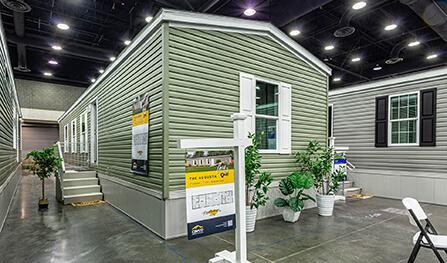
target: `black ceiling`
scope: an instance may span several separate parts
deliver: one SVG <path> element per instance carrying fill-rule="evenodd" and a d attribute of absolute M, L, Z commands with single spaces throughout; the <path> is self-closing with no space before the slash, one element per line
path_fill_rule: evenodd
<path fill-rule="evenodd" d="M 22 72 L 15 70 L 16 77 L 84 86 L 89 86 L 91 78 L 96 78 L 99 74 L 98 70 L 106 67 L 110 62 L 109 57 L 118 55 L 125 46 L 123 41 L 136 35 L 145 26 L 145 16 L 154 15 L 162 7 L 209 13 L 267 21 L 271 22 L 286 33 L 293 29 L 299 29 L 301 34 L 292 38 L 329 65 L 333 70 L 334 77 L 340 77 L 341 81 L 331 83 L 331 87 L 343 86 L 415 71 L 446 65 L 447 60 L 446 43 L 441 36 L 447 39 L 447 29 L 446 1 L 441 0 L 397 1 L 382 0 L 368 1 L 365 8 L 358 10 L 351 9 L 354 1 L 344 0 L 197 0 L 154 0 L 150 1 L 98 0 L 24 0 L 33 9 L 25 14 L 24 33 L 19 35 L 14 26 L 14 12 L 2 5 L 0 7 L 3 23 L 7 36 L 11 61 L 15 68 L 18 64 L 18 50 L 26 50 L 26 65 L 30 72 Z M 344 26 L 356 28 L 353 34 L 342 38 L 334 38 L 334 31 Z M 425 12 L 423 20 L 412 8 L 400 2 L 420 2 Z M 66 31 L 59 30 L 55 25 L 62 20 L 72 27 Z M 422 2 L 433 2 L 442 16 L 434 16 L 435 12 Z M 250 17 L 244 16 L 243 11 L 248 7 L 252 7 L 258 12 Z M 393 31 L 385 31 L 383 27 L 393 22 L 399 26 Z M 403 58 L 399 63 L 389 65 L 384 62 L 391 58 Z M 63 51 L 55 51 L 50 46 L 57 43 L 63 47 Z M 415 47 L 407 47 L 408 42 L 418 40 L 421 44 Z M 439 57 L 427 61 L 426 56 L 431 53 L 437 53 Z M 438 26 L 429 26 L 426 22 L 431 23 L 430 17 L 438 22 Z M 354 64 L 350 60 L 358 55 L 362 60 Z M 329 51 L 323 49 L 330 43 L 336 48 Z M 46 77 L 42 75 L 44 71 L 52 72 L 54 76 Z M 50 59 L 58 60 L 58 65 L 47 64 Z M 372 69 L 378 64 L 383 68 L 377 72 Z M 0 0 L 0 2 L 14 2 L 22 0 Z"/>

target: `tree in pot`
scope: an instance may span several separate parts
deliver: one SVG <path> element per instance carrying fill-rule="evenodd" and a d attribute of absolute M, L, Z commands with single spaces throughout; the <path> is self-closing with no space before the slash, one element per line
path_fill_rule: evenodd
<path fill-rule="evenodd" d="M 282 212 L 283 218 L 286 222 L 296 222 L 299 218 L 301 211 L 304 207 L 305 201 L 309 200 L 316 201 L 313 197 L 303 192 L 313 187 L 314 183 L 313 179 L 311 174 L 307 172 L 295 172 L 287 177 L 280 180 L 279 184 L 279 188 L 281 192 L 284 196 L 289 197 L 288 199 L 281 198 L 277 198 L 274 203 L 277 207 L 282 208 Z"/>
<path fill-rule="evenodd" d="M 253 232 L 255 228 L 256 217 L 258 208 L 266 205 L 269 198 L 267 194 L 271 183 L 273 179 L 272 178 L 271 173 L 265 171 L 261 172 L 261 160 L 262 158 L 259 152 L 259 147 L 260 141 L 255 134 L 249 134 L 252 144 L 245 149 L 245 165 L 246 187 L 246 223 L 247 221 L 246 230 L 248 232 Z"/>
<path fill-rule="evenodd" d="M 313 178 L 315 187 L 317 191 L 317 204 L 320 216 L 332 216 L 335 199 L 335 193 L 339 190 L 340 183 L 345 176 L 345 173 L 338 170 L 333 172 L 333 166 L 334 156 L 333 149 L 329 147 L 324 148 L 316 141 L 310 141 L 305 151 L 296 153 L 296 159 L 300 172 L 306 172 L 311 174 Z"/>
<path fill-rule="evenodd" d="M 27 159 L 31 158 L 33 161 L 30 167 L 30 169 L 34 175 L 37 175 L 41 181 L 42 191 L 42 196 L 38 203 L 39 209 L 43 209 L 48 208 L 48 200 L 45 196 L 44 182 L 46 178 L 48 178 L 57 171 L 61 164 L 62 161 L 63 160 L 56 155 L 55 147 L 50 147 L 48 148 L 44 148 L 41 150 L 34 150 L 27 154 L 26 160 Z"/>

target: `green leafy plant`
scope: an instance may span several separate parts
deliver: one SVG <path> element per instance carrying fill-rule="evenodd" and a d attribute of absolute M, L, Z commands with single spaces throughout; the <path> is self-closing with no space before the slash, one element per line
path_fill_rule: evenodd
<path fill-rule="evenodd" d="M 314 182 L 312 176 L 309 172 L 295 172 L 287 177 L 280 180 L 279 184 L 279 188 L 281 192 L 284 196 L 289 197 L 288 199 L 280 198 L 275 199 L 274 204 L 278 207 L 289 207 L 292 211 L 297 212 L 301 211 L 304 207 L 304 202 L 307 200 L 311 200 L 315 202 L 314 198 L 304 192 L 304 190 L 312 188 Z"/>
<path fill-rule="evenodd" d="M 62 159 L 57 156 L 56 153 L 55 147 L 51 147 L 47 148 L 43 148 L 42 150 L 34 150 L 28 153 L 26 159 L 32 158 L 32 162 L 30 166 L 30 169 L 34 175 L 38 176 L 41 181 L 42 187 L 42 198 L 40 199 L 45 199 L 44 180 L 54 174 L 61 165 Z"/>
<path fill-rule="evenodd" d="M 313 140 L 314 141 L 310 141 L 305 151 L 296 153 L 295 157 L 300 172 L 311 174 L 313 178 L 315 187 L 320 194 L 327 195 L 334 194 L 339 190 L 340 182 L 345 177 L 345 173 L 340 171 L 333 171 L 332 167 L 333 167 L 334 156 L 333 149 L 329 147 L 322 147 L 318 142 Z"/>
<path fill-rule="evenodd" d="M 249 134 L 252 144 L 246 148 L 245 153 L 245 165 L 246 187 L 247 194 L 246 195 L 246 203 L 252 210 L 253 207 L 258 208 L 262 206 L 265 206 L 269 198 L 267 194 L 271 183 L 273 179 L 270 172 L 261 171 L 261 160 L 262 158 L 259 152 L 259 147 L 260 141 L 258 137 L 254 134 Z"/>

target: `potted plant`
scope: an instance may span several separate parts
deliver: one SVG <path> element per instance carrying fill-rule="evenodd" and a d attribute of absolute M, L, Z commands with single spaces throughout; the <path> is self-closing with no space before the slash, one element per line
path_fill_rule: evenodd
<path fill-rule="evenodd" d="M 249 138 L 252 140 L 252 144 L 245 149 L 245 165 L 246 187 L 246 232 L 253 232 L 255 228 L 256 217 L 258 208 L 266 205 L 269 198 L 267 194 L 271 183 L 273 179 L 272 178 L 271 173 L 260 170 L 261 166 L 261 156 L 259 152 L 259 139 L 253 134 L 249 134 Z"/>
<path fill-rule="evenodd" d="M 317 191 L 317 204 L 319 211 L 319 215 L 324 216 L 332 216 L 335 199 L 335 194 L 338 190 L 340 185 L 340 181 L 345 177 L 345 173 L 338 170 L 333 172 L 333 166 L 334 156 L 333 149 L 329 147 L 323 148 L 317 141 L 310 141 L 305 151 L 296 153 L 296 159 L 300 172 L 307 172 L 311 174 L 313 178 L 315 187 Z"/>
<path fill-rule="evenodd" d="M 280 180 L 279 185 L 280 192 L 289 199 L 278 198 L 273 202 L 277 207 L 282 208 L 282 212 L 283 218 L 286 222 L 296 222 L 299 218 L 301 211 L 304 207 L 306 200 L 311 200 L 315 202 L 314 198 L 304 192 L 304 191 L 313 187 L 314 183 L 313 179 L 311 174 L 307 172 L 295 172 L 287 177 Z"/>
<path fill-rule="evenodd" d="M 26 159 L 32 158 L 33 162 L 31 164 L 30 169 L 34 175 L 37 175 L 41 181 L 42 191 L 42 196 L 38 203 L 40 209 L 44 209 L 48 208 L 48 200 L 45 196 L 44 183 L 45 179 L 48 178 L 57 171 L 61 164 L 62 159 L 57 156 L 55 151 L 55 147 L 48 147 L 50 148 L 45 148 L 41 150 L 34 150 L 28 153 Z"/>

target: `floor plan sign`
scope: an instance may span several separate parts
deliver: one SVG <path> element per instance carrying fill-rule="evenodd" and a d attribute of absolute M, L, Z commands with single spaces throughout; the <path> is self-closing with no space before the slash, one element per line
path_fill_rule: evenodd
<path fill-rule="evenodd" d="M 187 224 L 188 239 L 193 239 L 215 233 L 221 232 L 235 228 L 234 172 L 233 151 L 194 151 L 187 153 L 185 162 L 186 176 L 185 180 L 186 186 Z"/>
<path fill-rule="evenodd" d="M 139 96 L 134 100 L 132 112 L 132 166 L 131 168 L 132 172 L 144 175 L 147 175 L 148 167 L 148 141 L 149 119 L 149 98 L 147 94 Z"/>

